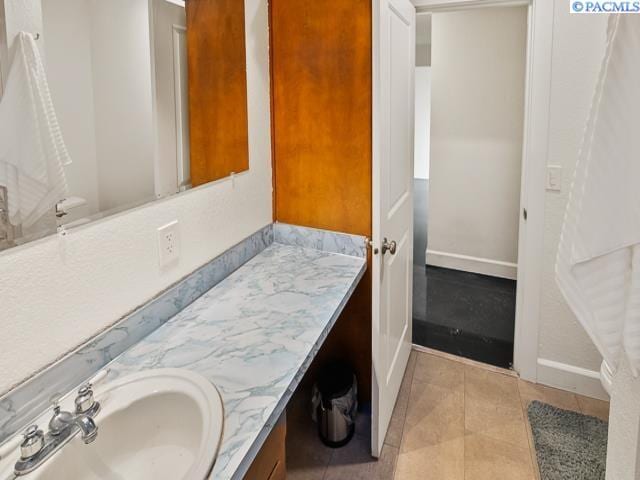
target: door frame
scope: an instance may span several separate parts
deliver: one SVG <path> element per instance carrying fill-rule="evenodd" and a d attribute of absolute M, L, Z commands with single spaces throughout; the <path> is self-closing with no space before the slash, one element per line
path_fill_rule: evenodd
<path fill-rule="evenodd" d="M 528 10 L 524 122 L 520 206 L 516 308 L 514 344 L 514 368 L 524 380 L 536 382 L 538 375 L 538 341 L 542 266 L 540 260 L 543 255 L 545 198 L 545 184 L 548 147 L 550 104 L 553 21 L 553 3 L 547 0 L 412 0 L 418 15 L 434 12 L 486 7 L 527 6 Z M 378 148 L 377 135 L 379 107 L 376 102 L 379 93 L 376 89 L 377 82 L 373 82 L 373 146 L 374 166 Z M 378 32 L 374 15 L 373 48 L 374 76 L 379 45 L 376 38 Z"/>

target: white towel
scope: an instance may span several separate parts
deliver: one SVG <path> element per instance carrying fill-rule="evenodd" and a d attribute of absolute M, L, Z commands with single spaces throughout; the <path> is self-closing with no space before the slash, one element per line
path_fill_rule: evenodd
<path fill-rule="evenodd" d="M 53 210 L 57 202 L 63 199 L 67 194 L 67 186 L 63 166 L 71 162 L 64 143 L 54 110 L 41 57 L 34 39 L 30 34 L 20 33 L 16 39 L 16 47 L 15 56 L 8 77 L 3 97 L 0 103 L 0 185 L 7 187 L 9 217 L 11 224 L 29 227 L 38 221 L 44 214 Z"/>
<path fill-rule="evenodd" d="M 609 367 L 616 370 L 622 356 L 626 352 L 635 375 L 640 371 L 640 62 L 637 55 L 640 50 L 640 15 L 613 15 L 609 19 L 608 42 L 576 170 L 563 226 L 556 266 L 556 279 L 570 306 L 600 351 Z"/>

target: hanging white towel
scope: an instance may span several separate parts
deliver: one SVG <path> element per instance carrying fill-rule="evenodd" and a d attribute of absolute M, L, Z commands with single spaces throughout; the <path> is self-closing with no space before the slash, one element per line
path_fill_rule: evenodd
<path fill-rule="evenodd" d="M 640 15 L 615 15 L 610 17 L 606 52 L 579 157 L 563 226 L 556 266 L 556 279 L 570 306 L 600 351 L 609 367 L 615 371 L 623 354 L 626 352 L 635 375 L 640 371 L 640 62 L 637 57 L 640 50 Z"/>
<path fill-rule="evenodd" d="M 30 34 L 20 33 L 16 39 L 16 47 L 15 56 L 8 77 L 3 97 L 0 103 L 0 185 L 7 187 L 9 219 L 12 225 L 28 227 L 35 223 L 46 213 L 53 210 L 57 202 L 66 197 L 68 191 L 63 166 L 71 162 L 64 143 L 54 110 L 41 57 L 34 39 Z"/>

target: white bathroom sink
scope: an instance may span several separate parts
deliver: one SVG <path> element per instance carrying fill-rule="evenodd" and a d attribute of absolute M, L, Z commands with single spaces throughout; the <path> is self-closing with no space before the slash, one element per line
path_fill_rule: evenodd
<path fill-rule="evenodd" d="M 32 473 L 21 478 L 30 479 L 118 480 L 131 479 L 202 479 L 207 477 L 213 467 L 221 440 L 223 425 L 223 406 L 219 393 L 213 385 L 200 375 L 185 370 L 163 369 L 134 374 L 96 388 L 95 397 L 102 407 L 95 419 L 98 429 L 97 440 L 86 446 L 79 435 Z"/>

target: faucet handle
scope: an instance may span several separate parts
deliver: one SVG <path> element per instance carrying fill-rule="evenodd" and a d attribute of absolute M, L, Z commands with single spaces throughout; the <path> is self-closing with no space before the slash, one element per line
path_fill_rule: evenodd
<path fill-rule="evenodd" d="M 77 395 L 74 402 L 75 404 L 75 410 L 77 414 L 86 414 L 90 412 L 98 405 L 94 398 L 93 390 L 91 383 L 86 383 L 78 389 Z"/>
<path fill-rule="evenodd" d="M 89 385 L 92 386 L 96 385 L 101 382 L 107 377 L 110 372 L 110 368 L 105 368 L 97 373 L 94 377 L 89 380 Z"/>
<path fill-rule="evenodd" d="M 100 405 L 94 398 L 93 386 L 99 383 L 105 379 L 109 373 L 111 369 L 104 369 L 96 374 L 96 375 L 78 389 L 75 401 L 75 406 L 76 414 L 86 414 L 90 416 L 97 414 L 100 408 Z"/>
<path fill-rule="evenodd" d="M 24 439 L 20 446 L 21 460 L 27 460 L 38 454 L 44 447 L 44 435 L 43 431 L 39 429 L 37 425 L 33 424 L 27 429 L 24 435 Z"/>

